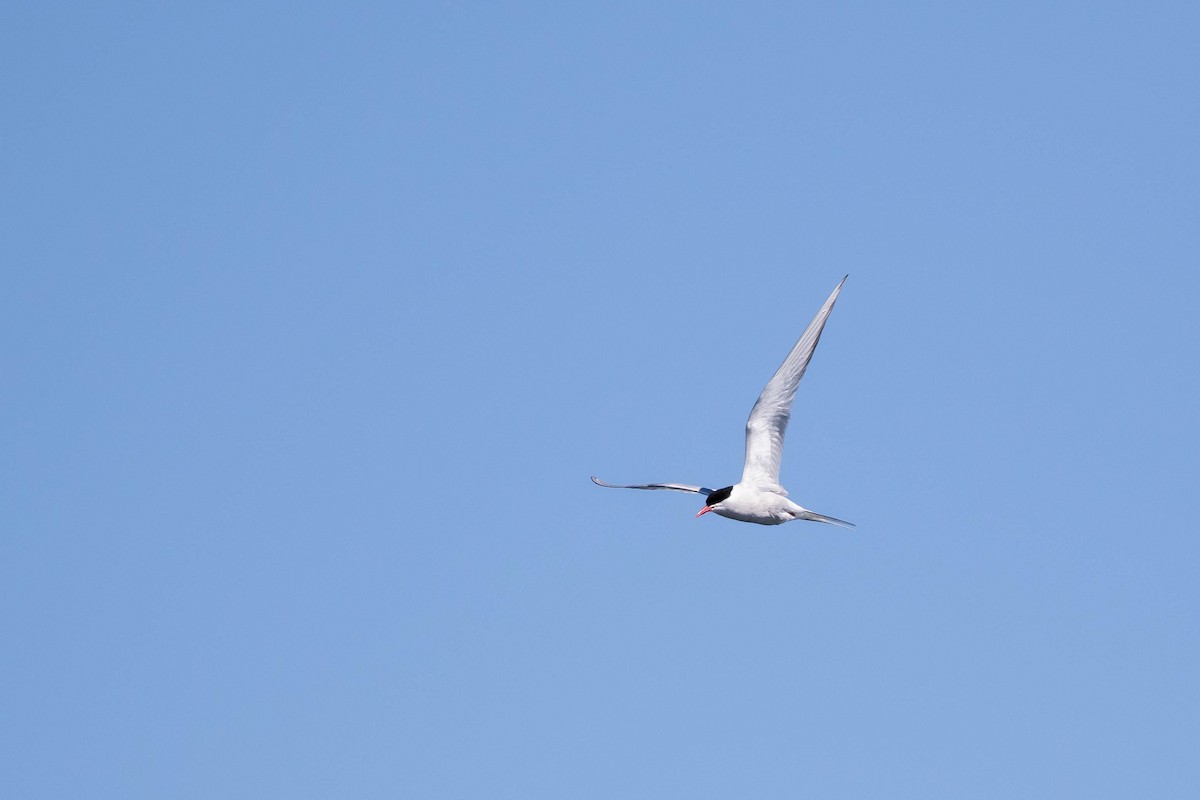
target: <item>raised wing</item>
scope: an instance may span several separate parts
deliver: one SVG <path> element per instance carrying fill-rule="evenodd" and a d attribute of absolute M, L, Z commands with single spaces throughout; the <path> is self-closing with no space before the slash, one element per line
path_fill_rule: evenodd
<path fill-rule="evenodd" d="M 846 279 L 846 275 L 825 302 L 760 395 L 751 412 L 746 425 L 746 457 L 741 482 L 787 495 L 778 482 L 785 435 L 796 390 L 817 345 L 829 315 Z"/>
<path fill-rule="evenodd" d="M 595 476 L 591 476 L 591 480 L 597 485 L 608 488 L 634 489 L 653 490 L 672 490 L 689 492 L 707 495 L 713 493 L 712 489 L 697 486 L 674 483 L 666 483 L 631 485 L 618 485 L 607 483 Z"/>

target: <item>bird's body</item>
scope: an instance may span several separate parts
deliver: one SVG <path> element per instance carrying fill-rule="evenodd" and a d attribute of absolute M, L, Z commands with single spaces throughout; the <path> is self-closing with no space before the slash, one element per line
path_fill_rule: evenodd
<path fill-rule="evenodd" d="M 814 513 L 793 502 L 782 493 L 739 482 L 730 488 L 730 496 L 714 505 L 706 504 L 706 508 L 719 515 L 731 519 L 765 525 L 776 525 L 798 519 L 826 522 L 843 525 L 851 525 L 846 522 Z M 702 509 L 698 516 L 706 512 Z"/>
<path fill-rule="evenodd" d="M 685 484 L 671 483 L 631 485 L 609 484 L 593 476 L 593 483 L 610 488 L 663 489 L 706 494 L 706 503 L 696 517 L 711 511 L 721 516 L 739 521 L 770 525 L 801 519 L 852 527 L 851 523 L 812 512 L 788 499 L 787 492 L 779 482 L 783 443 L 795 394 L 844 282 L 844 277 L 823 305 L 759 396 L 746 423 L 746 452 L 742 478 L 737 484 L 717 490 Z"/>
<path fill-rule="evenodd" d="M 798 518 L 803 509 L 778 492 L 739 482 L 730 488 L 730 495 L 715 507 L 710 506 L 713 512 L 724 517 L 740 521 L 768 525 L 780 524 Z"/>

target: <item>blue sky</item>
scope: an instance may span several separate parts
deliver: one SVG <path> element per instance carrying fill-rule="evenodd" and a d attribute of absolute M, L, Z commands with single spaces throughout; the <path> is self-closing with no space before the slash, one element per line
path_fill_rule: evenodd
<path fill-rule="evenodd" d="M 1200 791 L 1199 321 L 1200 118 L 1196 6 L 1184 3 L 830 4 L 602 4 L 9 5 L 0 15 L 0 262 L 2 452 L 0 794 L 28 798 L 621 797 L 1184 797 Z M 587 479 L 732 484 L 741 473 L 743 421 L 757 394 L 834 284 L 851 275 L 798 395 L 782 471 L 793 500 L 859 525 L 853 532 L 802 522 L 770 529 L 704 516 L 694 495 L 602 491 Z"/>

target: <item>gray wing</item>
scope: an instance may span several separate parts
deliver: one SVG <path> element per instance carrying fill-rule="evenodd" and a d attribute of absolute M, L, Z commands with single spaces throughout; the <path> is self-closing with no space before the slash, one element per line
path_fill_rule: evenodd
<path fill-rule="evenodd" d="M 847 275 L 833 291 L 794 346 L 785 360 L 763 390 L 753 408 L 746 424 L 746 454 L 742 482 L 786 494 L 778 482 L 785 435 L 796 390 L 817 345 L 829 315 L 838 297 Z"/>
<path fill-rule="evenodd" d="M 634 489 L 651 490 L 672 490 L 689 492 L 707 495 L 713 493 L 712 489 L 697 486 L 675 483 L 664 483 L 633 485 L 618 485 L 607 483 L 595 476 L 591 476 L 591 480 L 597 485 L 608 488 Z"/>

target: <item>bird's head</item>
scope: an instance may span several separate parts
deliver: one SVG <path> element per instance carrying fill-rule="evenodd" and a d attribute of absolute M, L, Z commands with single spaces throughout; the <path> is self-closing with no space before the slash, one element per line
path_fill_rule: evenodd
<path fill-rule="evenodd" d="M 721 503 L 729 498 L 734 487 L 730 486 L 715 490 L 708 495 L 706 499 L 706 504 L 696 515 L 697 518 L 702 515 L 716 509 Z"/>

